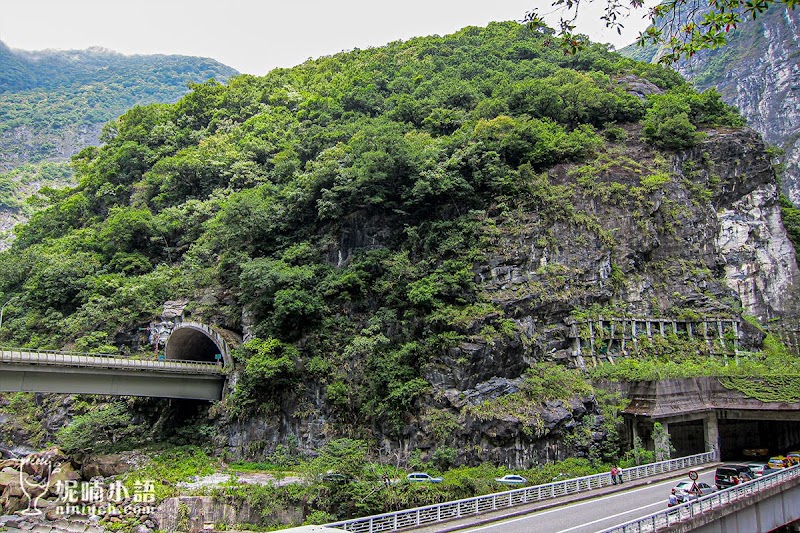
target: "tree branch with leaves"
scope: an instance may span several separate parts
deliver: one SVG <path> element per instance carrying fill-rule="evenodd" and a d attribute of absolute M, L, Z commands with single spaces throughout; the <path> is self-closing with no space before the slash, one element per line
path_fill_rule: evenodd
<path fill-rule="evenodd" d="M 718 48 L 727 44 L 727 36 L 747 19 L 755 19 L 775 4 L 783 4 L 787 10 L 794 10 L 800 0 L 666 0 L 649 10 L 650 26 L 637 37 L 638 46 L 656 45 L 663 49 L 658 62 L 672 64 L 683 58 L 689 58 L 701 50 Z M 574 54 L 588 44 L 588 37 L 575 32 L 576 26 L 575 22 L 582 6 L 593 0 L 555 0 L 551 6 L 562 12 L 557 35 L 566 54 Z M 605 12 L 601 17 L 607 27 L 621 34 L 625 19 L 633 13 L 645 9 L 643 0 L 606 0 Z M 522 21 L 534 29 L 542 30 L 548 26 L 535 8 L 527 13 Z"/>

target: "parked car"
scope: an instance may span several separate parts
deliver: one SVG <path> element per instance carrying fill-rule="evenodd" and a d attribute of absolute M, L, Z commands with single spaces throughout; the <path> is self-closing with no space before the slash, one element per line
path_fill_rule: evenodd
<path fill-rule="evenodd" d="M 675 492 L 678 502 L 680 503 L 713 493 L 716 489 L 706 483 L 702 482 L 682 481 L 674 487 Z"/>
<path fill-rule="evenodd" d="M 790 462 L 791 465 L 795 465 L 800 464 L 800 452 L 798 451 L 793 451 L 788 453 L 786 457 Z"/>
<path fill-rule="evenodd" d="M 767 463 L 748 463 L 747 466 L 753 473 L 757 477 L 761 477 L 766 474 L 771 472 L 772 470 Z"/>
<path fill-rule="evenodd" d="M 500 478 L 496 478 L 495 481 L 499 483 L 514 485 L 517 484 L 523 484 L 527 483 L 527 479 L 519 475 L 509 474 Z"/>
<path fill-rule="evenodd" d="M 433 477 L 426 473 L 419 472 L 415 472 L 407 475 L 407 480 L 411 482 L 424 482 L 439 483 L 443 481 L 443 478 L 439 477 Z"/>
<path fill-rule="evenodd" d="M 785 456 L 775 456 L 769 458 L 768 465 L 769 467 L 775 469 L 781 469 L 785 467 L 788 460 Z"/>
<path fill-rule="evenodd" d="M 741 482 L 753 480 L 755 476 L 746 464 L 723 464 L 716 469 L 715 476 L 715 483 L 717 488 L 721 490 L 735 485 Z"/>

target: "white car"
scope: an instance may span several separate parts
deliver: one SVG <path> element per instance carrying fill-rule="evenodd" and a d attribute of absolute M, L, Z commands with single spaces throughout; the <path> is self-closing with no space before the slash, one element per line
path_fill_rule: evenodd
<path fill-rule="evenodd" d="M 496 478 L 495 481 L 499 483 L 508 484 L 523 484 L 527 483 L 527 479 L 519 475 L 508 474 L 500 478 Z"/>
<path fill-rule="evenodd" d="M 769 466 L 765 463 L 749 463 L 747 465 L 756 477 L 762 477 L 766 471 L 770 470 Z"/>
<path fill-rule="evenodd" d="M 439 477 L 433 477 L 426 473 L 419 472 L 415 472 L 407 475 L 407 480 L 411 482 L 422 482 L 439 483 L 443 481 L 443 478 Z"/>
<path fill-rule="evenodd" d="M 674 486 L 675 493 L 679 503 L 698 498 L 712 493 L 716 491 L 714 487 L 702 482 L 683 481 Z"/>

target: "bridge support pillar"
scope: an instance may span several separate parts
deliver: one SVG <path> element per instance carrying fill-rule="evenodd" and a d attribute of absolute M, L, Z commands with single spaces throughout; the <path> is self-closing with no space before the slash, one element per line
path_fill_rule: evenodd
<path fill-rule="evenodd" d="M 719 430 L 716 412 L 712 411 L 706 415 L 703 421 L 704 431 L 704 438 L 707 451 L 714 451 L 714 461 L 720 461 Z"/>

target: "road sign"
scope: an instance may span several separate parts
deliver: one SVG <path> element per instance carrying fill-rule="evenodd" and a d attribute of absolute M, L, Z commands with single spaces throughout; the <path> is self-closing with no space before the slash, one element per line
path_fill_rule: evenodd
<path fill-rule="evenodd" d="M 688 474 L 689 478 L 693 481 L 696 481 L 698 478 L 699 477 L 697 472 L 693 470 L 690 470 Z"/>

